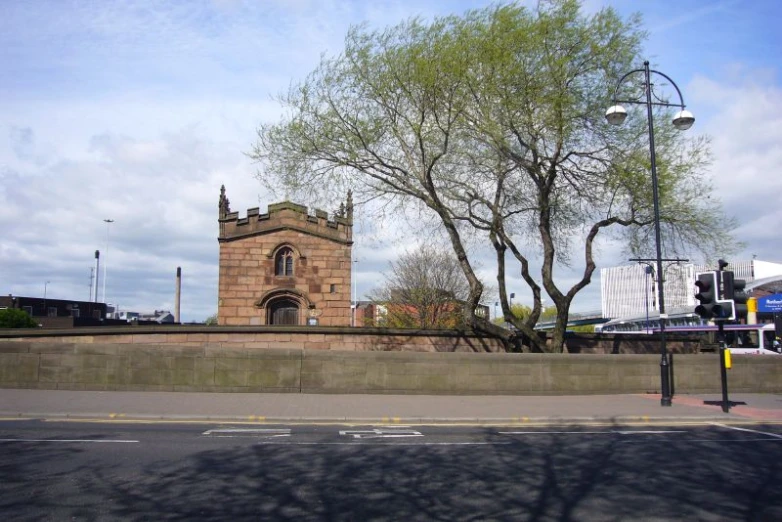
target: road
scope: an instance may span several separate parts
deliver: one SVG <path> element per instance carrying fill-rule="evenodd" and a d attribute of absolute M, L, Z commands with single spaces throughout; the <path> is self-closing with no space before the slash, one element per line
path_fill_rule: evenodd
<path fill-rule="evenodd" d="M 181 423 L 73 422 L 30 420 L 0 420 L 0 515 L 3 520 L 154 521 L 323 521 L 578 520 L 782 520 L 782 424 L 617 425 L 473 427 L 467 426 L 402 426 L 294 425 Z"/>

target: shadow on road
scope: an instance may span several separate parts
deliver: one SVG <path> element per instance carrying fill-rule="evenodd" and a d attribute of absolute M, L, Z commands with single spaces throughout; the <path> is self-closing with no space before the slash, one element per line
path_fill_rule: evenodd
<path fill-rule="evenodd" d="M 709 428 L 680 435 L 627 435 L 619 432 L 627 427 L 608 433 L 566 433 L 498 435 L 495 430 L 484 430 L 485 445 L 402 445 L 380 444 L 330 445 L 275 445 L 239 443 L 226 447 L 194 451 L 185 443 L 166 448 L 167 456 L 136 466 L 121 454 L 126 448 L 116 448 L 116 468 L 84 461 L 78 469 L 69 469 L 61 463 L 74 459 L 75 450 L 28 445 L 16 449 L 9 460 L 8 447 L 2 447 L 2 511 L 6 520 L 27 520 L 24 504 L 32 502 L 41 508 L 30 514 L 53 513 L 52 519 L 96 520 L 215 521 L 371 521 L 496 521 L 671 520 L 782 520 L 781 470 L 782 441 L 749 442 L 747 433 Z M 59 462 L 60 472 L 48 474 L 46 462 Z"/>

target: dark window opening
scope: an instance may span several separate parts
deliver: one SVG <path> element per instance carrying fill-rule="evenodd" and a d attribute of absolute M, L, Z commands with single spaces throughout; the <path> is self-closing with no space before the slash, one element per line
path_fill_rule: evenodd
<path fill-rule="evenodd" d="M 275 258 L 275 275 L 280 276 L 293 276 L 294 267 L 293 258 L 293 252 L 291 248 L 285 247 L 278 251 Z"/>

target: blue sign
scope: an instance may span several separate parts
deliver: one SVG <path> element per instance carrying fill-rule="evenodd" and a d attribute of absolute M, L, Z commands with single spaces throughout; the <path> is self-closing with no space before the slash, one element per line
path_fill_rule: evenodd
<path fill-rule="evenodd" d="M 782 312 L 782 294 L 773 294 L 764 297 L 758 298 L 757 301 L 758 308 L 757 311 L 761 313 L 773 313 Z"/>

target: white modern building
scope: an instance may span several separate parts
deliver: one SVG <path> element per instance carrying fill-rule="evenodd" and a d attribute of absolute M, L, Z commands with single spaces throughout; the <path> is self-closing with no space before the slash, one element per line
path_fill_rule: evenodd
<path fill-rule="evenodd" d="M 645 315 L 655 315 L 659 312 L 656 271 L 654 262 L 634 264 L 601 269 L 601 293 L 602 315 L 606 318 L 641 317 Z M 663 262 L 663 276 L 665 307 L 667 312 L 680 308 L 694 308 L 697 304 L 695 298 L 695 275 L 700 272 L 716 270 L 716 266 Z M 731 262 L 727 269 L 733 271 L 737 279 L 743 279 L 749 283 L 755 280 L 782 276 L 782 264 L 753 259 L 748 261 Z"/>

